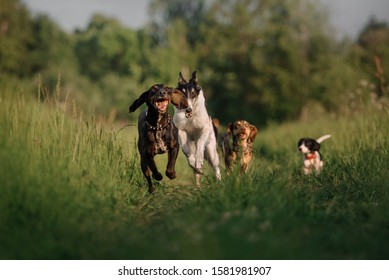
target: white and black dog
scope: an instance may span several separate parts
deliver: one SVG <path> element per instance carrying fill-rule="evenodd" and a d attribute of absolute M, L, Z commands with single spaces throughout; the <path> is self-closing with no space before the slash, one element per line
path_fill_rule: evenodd
<path fill-rule="evenodd" d="M 189 82 L 186 81 L 180 71 L 178 81 L 178 89 L 183 92 L 187 99 L 188 103 L 188 108 L 179 110 L 181 109 L 174 108 L 174 113 L 173 122 L 179 130 L 178 137 L 181 148 L 187 159 L 190 166 L 194 170 L 196 179 L 196 185 L 200 185 L 200 181 L 203 165 L 204 158 L 211 164 L 218 179 L 221 179 L 219 164 L 219 157 L 217 151 L 216 131 L 205 105 L 205 99 L 203 89 L 198 85 L 198 81 L 196 71 L 194 71 Z"/>
<path fill-rule="evenodd" d="M 315 140 L 311 138 L 303 138 L 298 141 L 298 147 L 299 151 L 303 154 L 303 169 L 305 174 L 307 175 L 311 174 L 313 170 L 318 174 L 319 174 L 323 167 L 323 161 L 322 157 L 320 153 L 320 143 L 327 139 L 331 137 L 331 135 L 325 135 Z"/>

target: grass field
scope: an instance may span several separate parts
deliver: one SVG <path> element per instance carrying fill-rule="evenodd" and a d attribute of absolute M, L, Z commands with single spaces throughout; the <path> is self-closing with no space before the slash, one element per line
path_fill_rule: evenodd
<path fill-rule="evenodd" d="M 255 144 L 255 161 L 248 174 L 240 177 L 237 173 L 216 182 L 211 171 L 204 177 L 200 188 L 194 187 L 192 174 L 181 152 L 176 167 L 179 177 L 172 181 L 165 179 L 157 185 L 157 192 L 153 195 L 148 194 L 145 180 L 140 171 L 139 157 L 135 149 L 136 127 L 104 126 L 92 116 L 85 116 L 74 106 L 73 112 L 65 114 L 63 103 L 53 102 L 39 103 L 11 90 L 0 92 L 0 259 L 389 259 L 389 113 L 384 110 L 379 112 L 370 110 L 348 118 L 323 117 L 315 120 L 315 124 L 299 122 L 271 126 L 259 132 Z M 325 170 L 318 176 L 305 176 L 301 174 L 301 158 L 297 151 L 297 140 L 304 136 L 317 137 L 328 133 L 334 136 L 322 144 L 322 152 L 325 158 Z M 158 164 L 163 172 L 167 156 L 158 156 Z"/>

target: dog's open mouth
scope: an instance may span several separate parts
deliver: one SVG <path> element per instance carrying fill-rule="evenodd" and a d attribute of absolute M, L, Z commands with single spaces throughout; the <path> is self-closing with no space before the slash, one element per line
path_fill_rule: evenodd
<path fill-rule="evenodd" d="M 167 99 L 159 99 L 154 102 L 154 105 L 156 109 L 157 109 L 159 113 L 163 113 L 166 112 L 167 108 L 168 108 L 169 100 Z"/>
<path fill-rule="evenodd" d="M 243 139 L 245 139 L 247 136 L 247 134 L 243 132 L 240 133 L 240 138 Z"/>

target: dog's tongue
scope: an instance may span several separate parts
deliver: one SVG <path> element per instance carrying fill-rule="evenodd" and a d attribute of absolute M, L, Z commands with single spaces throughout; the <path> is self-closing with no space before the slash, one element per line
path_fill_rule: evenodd
<path fill-rule="evenodd" d="M 165 112 L 168 106 L 168 100 L 166 99 L 162 100 L 160 100 L 155 102 L 155 107 L 159 110 L 157 111 L 164 112 Z"/>

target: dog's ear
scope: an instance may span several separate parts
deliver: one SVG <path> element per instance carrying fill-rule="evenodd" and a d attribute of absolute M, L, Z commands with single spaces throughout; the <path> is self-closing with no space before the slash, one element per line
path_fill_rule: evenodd
<path fill-rule="evenodd" d="M 226 132 L 222 139 L 222 153 L 226 156 L 227 154 L 227 156 L 231 154 L 231 150 L 232 150 L 230 146 L 231 137 L 230 137 L 232 133 L 233 127 L 233 123 L 229 123 L 226 128 Z M 233 139 L 234 135 L 232 138 Z"/>
<path fill-rule="evenodd" d="M 178 84 L 181 85 L 186 84 L 187 83 L 184 77 L 183 77 L 181 72 L 179 72 Z"/>
<path fill-rule="evenodd" d="M 315 140 L 312 141 L 312 146 L 311 150 L 314 151 L 319 151 L 320 149 L 320 143 L 319 143 Z"/>
<path fill-rule="evenodd" d="M 197 71 L 194 71 L 192 74 L 192 76 L 189 82 L 190 83 L 192 83 L 195 87 L 196 91 L 199 92 L 202 90 L 200 86 L 198 84 Z"/>
<path fill-rule="evenodd" d="M 134 112 L 137 109 L 144 103 L 147 102 L 147 99 L 150 89 L 149 90 L 144 92 L 130 105 L 129 110 L 130 113 Z"/>
<path fill-rule="evenodd" d="M 249 140 L 251 144 L 254 140 L 256 136 L 258 131 L 256 127 L 257 126 L 251 125 L 250 126 L 251 131 L 248 140 L 249 138 Z"/>
<path fill-rule="evenodd" d="M 169 88 L 169 93 L 171 97 L 170 100 L 173 105 L 178 109 L 184 109 L 188 107 L 188 102 L 183 92 L 176 88 L 175 89 L 171 88 Z"/>
<path fill-rule="evenodd" d="M 234 124 L 233 123 L 229 123 L 227 126 L 227 134 L 231 134 L 232 133 Z"/>
<path fill-rule="evenodd" d="M 194 71 L 192 74 L 192 76 L 189 82 L 190 83 L 196 84 L 198 83 L 197 72 L 198 71 Z"/>

